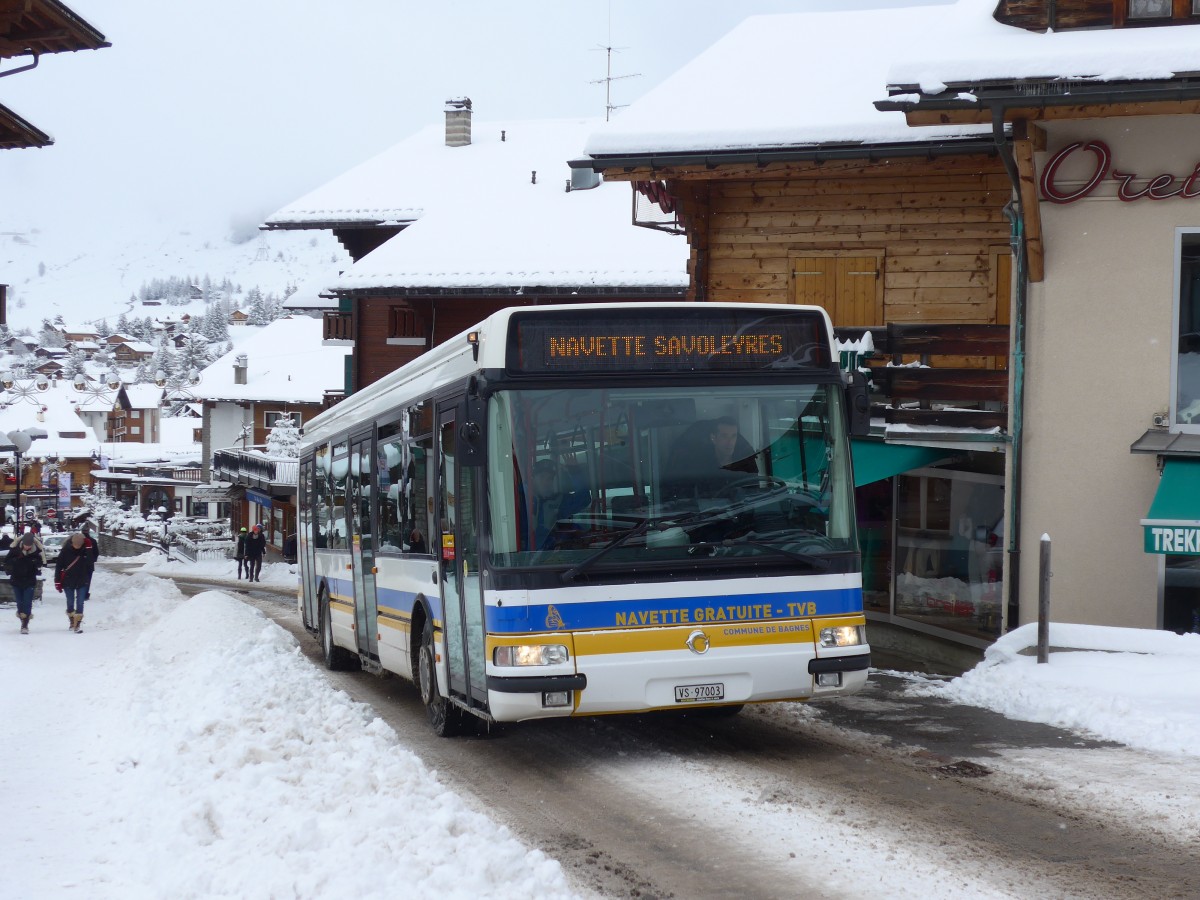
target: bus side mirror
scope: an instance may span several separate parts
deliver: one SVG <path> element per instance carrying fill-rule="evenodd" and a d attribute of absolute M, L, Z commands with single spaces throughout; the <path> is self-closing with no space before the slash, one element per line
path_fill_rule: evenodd
<path fill-rule="evenodd" d="M 851 436 L 859 437 L 866 436 L 870 433 L 870 409 L 869 386 L 866 376 L 860 370 L 854 369 L 849 372 L 849 380 L 845 387 L 845 391 L 848 425 L 848 429 Z"/>
<path fill-rule="evenodd" d="M 466 467 L 478 467 L 484 464 L 486 440 L 484 426 L 485 422 L 486 400 L 480 397 L 467 397 L 460 409 L 460 425 L 458 429 L 458 445 L 456 449 L 459 464 Z"/>

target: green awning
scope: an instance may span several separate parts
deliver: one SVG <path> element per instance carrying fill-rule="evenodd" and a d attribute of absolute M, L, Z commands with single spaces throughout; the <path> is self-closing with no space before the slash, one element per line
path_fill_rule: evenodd
<path fill-rule="evenodd" d="M 855 487 L 873 483 L 913 469 L 924 467 L 940 461 L 959 456 L 962 452 L 941 447 L 917 446 L 854 438 L 851 443 Z"/>
<path fill-rule="evenodd" d="M 1200 459 L 1167 459 L 1154 498 L 1146 517 L 1140 521 L 1144 528 L 1144 551 L 1150 553 L 1200 555 Z"/>

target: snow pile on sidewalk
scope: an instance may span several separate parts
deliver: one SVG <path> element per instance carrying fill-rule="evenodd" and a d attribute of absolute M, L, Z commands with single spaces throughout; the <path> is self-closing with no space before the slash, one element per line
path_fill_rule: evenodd
<path fill-rule="evenodd" d="M 1036 660 L 1037 624 L 1032 622 L 1003 636 L 986 650 L 983 662 L 959 678 L 943 683 L 923 683 L 909 688 L 911 692 L 991 709 L 1011 718 L 1044 723 L 1085 732 L 1141 750 L 1200 756 L 1200 635 L 1138 629 L 1051 623 L 1049 643 L 1052 649 L 1048 663 L 1039 665 Z"/>
<path fill-rule="evenodd" d="M 130 558 L 129 562 L 139 562 L 141 571 L 154 574 L 220 579 L 237 584 L 237 560 L 207 560 L 195 562 L 177 559 L 169 559 L 159 551 Z M 298 565 L 292 563 L 276 562 L 265 562 L 259 574 L 263 585 L 299 587 Z M 243 579 L 240 586 L 250 583 Z"/>
<path fill-rule="evenodd" d="M 6 726 L 0 745 L 6 763 L 0 774 L 7 815 L 0 822 L 0 842 L 7 850 L 0 897 L 396 897 L 571 896 L 558 863 L 519 844 L 512 835 L 444 788 L 416 756 L 401 747 L 391 729 L 327 682 L 301 655 L 292 637 L 256 611 L 216 590 L 185 600 L 173 585 L 145 574 L 126 576 L 98 572 L 81 637 L 66 631 L 66 616 L 50 597 L 36 609 L 31 636 L 19 636 L 10 612 L 0 630 L 0 678 L 24 689 L 6 691 L 0 705 Z"/>

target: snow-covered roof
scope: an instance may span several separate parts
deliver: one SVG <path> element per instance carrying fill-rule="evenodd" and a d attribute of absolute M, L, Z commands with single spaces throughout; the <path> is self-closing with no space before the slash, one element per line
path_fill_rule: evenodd
<path fill-rule="evenodd" d="M 686 288 L 687 243 L 678 237 L 630 226 L 631 192 L 627 184 L 603 184 L 591 190 L 566 191 L 570 170 L 566 161 L 579 155 L 587 136 L 600 124 L 596 119 L 476 124 L 471 146 L 428 148 L 432 156 L 454 165 L 433 170 L 419 163 L 406 178 L 420 191 L 437 186 L 418 221 L 347 269 L 330 287 L 339 290 L 405 287 L 418 288 L 536 288 L 577 289 L 639 287 Z M 408 171 L 407 167 L 391 175 L 391 183 Z"/>
<path fill-rule="evenodd" d="M 320 403 L 326 391 L 344 388 L 344 360 L 351 348 L 343 346 L 323 347 L 323 321 L 305 316 L 278 319 L 238 342 L 236 348 L 202 370 L 200 383 L 188 389 L 196 398 L 208 400 L 280 401 L 302 403 Z M 247 384 L 234 384 L 234 364 L 237 356 L 247 356 Z"/>
<path fill-rule="evenodd" d="M 462 161 L 454 156 L 467 148 L 445 147 L 443 126 L 428 127 L 321 186 L 279 210 L 265 220 L 268 227 L 327 227 L 332 223 L 368 225 L 381 224 L 400 224 L 413 221 L 421 216 L 426 204 L 436 198 L 440 186 L 451 179 Z"/>
<path fill-rule="evenodd" d="M 1076 79 L 1105 82 L 1168 79 L 1200 72 L 1200 27 L 1166 26 L 1037 33 L 999 23 L 993 17 L 996 0 L 961 0 L 952 7 L 937 7 L 939 20 L 938 41 L 931 45 L 898 45 L 892 53 L 885 83 L 900 86 L 919 86 L 924 93 L 938 93 L 948 85 L 1018 79 Z"/>
<path fill-rule="evenodd" d="M 942 22 L 948 12 L 945 6 L 802 13 L 751 17 L 598 130 L 588 140 L 585 151 L 592 156 L 811 147 L 828 144 L 878 144 L 922 142 L 977 135 L 988 132 L 984 126 L 943 126 L 917 129 L 909 127 L 902 112 L 880 113 L 872 104 L 884 94 L 890 65 L 899 56 L 944 55 L 948 49 Z"/>
<path fill-rule="evenodd" d="M 161 403 L 164 388 L 151 384 L 131 384 L 125 386 L 125 392 L 132 409 L 158 409 Z"/>
<path fill-rule="evenodd" d="M 152 354 L 155 352 L 155 347 L 148 343 L 136 340 L 131 340 L 123 342 L 122 346 L 139 353 Z"/>
<path fill-rule="evenodd" d="M 337 309 L 337 301 L 324 295 L 327 290 L 327 286 L 337 280 L 340 272 L 331 267 L 330 271 L 302 282 L 293 293 L 284 300 L 282 305 L 284 309 L 309 310 Z"/>

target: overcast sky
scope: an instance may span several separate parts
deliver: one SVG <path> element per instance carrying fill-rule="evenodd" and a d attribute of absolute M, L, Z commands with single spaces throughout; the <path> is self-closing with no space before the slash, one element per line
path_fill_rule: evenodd
<path fill-rule="evenodd" d="M 604 115 L 605 91 L 606 44 L 615 46 L 613 75 L 634 75 L 612 83 L 614 104 L 634 101 L 750 14 L 915 5 L 901 0 L 615 0 L 609 3 L 568 0 L 337 0 L 208 0 L 200 4 L 156 0 L 67 0 L 69 6 L 107 36 L 111 49 L 45 56 L 37 69 L 0 80 L 0 101 L 56 139 L 51 148 L 0 152 L 0 232 L 39 228 L 96 234 L 187 227 L 208 232 L 253 222 L 424 126 L 441 121 L 444 100 L 453 96 L 471 96 L 477 120 Z"/>

